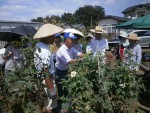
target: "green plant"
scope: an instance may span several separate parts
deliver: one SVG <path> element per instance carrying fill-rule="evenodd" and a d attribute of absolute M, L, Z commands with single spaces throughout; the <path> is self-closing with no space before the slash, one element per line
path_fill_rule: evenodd
<path fill-rule="evenodd" d="M 104 61 L 102 56 L 98 55 L 94 58 L 91 56 L 87 55 L 82 61 L 75 64 L 71 66 L 70 71 L 76 71 L 76 76 L 71 76 L 71 72 L 68 76 L 68 79 L 63 81 L 63 87 L 67 89 L 68 93 L 68 97 L 67 98 L 63 98 L 65 102 L 70 103 L 70 110 L 77 113 L 115 113 L 131 111 L 136 100 L 141 89 L 144 87 L 141 81 L 141 79 L 134 76 L 135 71 L 131 70 L 127 67 L 126 67 L 121 64 L 116 65 L 115 67 L 111 67 L 109 63 L 106 63 L 106 61 Z"/>
<path fill-rule="evenodd" d="M 32 40 L 32 37 L 30 37 L 30 39 L 27 37 L 22 37 L 23 40 L 22 41 L 23 46 L 27 46 L 26 45 L 27 42 L 31 43 L 31 46 L 26 47 L 21 50 L 24 57 L 23 62 L 23 67 L 20 69 L 16 69 L 13 73 L 12 71 L 8 77 L 7 76 L 7 81 L 6 83 L 3 79 L 4 86 L 3 87 L 3 91 L 1 96 L 3 97 L 0 101 L 0 103 L 1 107 L 4 112 L 5 113 L 7 112 L 8 113 L 12 111 L 14 113 L 18 112 L 21 113 L 40 113 L 40 104 L 42 104 L 42 90 L 41 92 L 43 86 L 41 84 L 40 79 L 36 78 L 35 77 L 35 76 L 37 72 L 35 68 L 34 61 L 34 55 L 35 49 L 34 44 L 35 46 L 36 41 Z"/>

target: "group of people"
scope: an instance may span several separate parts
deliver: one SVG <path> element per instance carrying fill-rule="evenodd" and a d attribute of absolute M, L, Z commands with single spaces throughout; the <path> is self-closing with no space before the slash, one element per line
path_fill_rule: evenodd
<path fill-rule="evenodd" d="M 57 93 L 58 91 L 58 97 L 65 96 L 67 95 L 67 90 L 63 89 L 62 82 L 63 79 L 67 79 L 67 76 L 70 64 L 80 61 L 80 58 L 84 57 L 83 49 L 81 44 L 79 43 L 80 37 L 71 32 L 68 32 L 64 33 L 63 38 L 64 41 L 62 43 L 62 37 L 60 34 L 63 30 L 57 26 L 55 26 L 50 24 L 46 24 L 39 28 L 39 29 L 35 35 L 34 38 L 35 39 L 39 38 L 40 40 L 41 41 L 36 44 L 36 54 L 34 62 L 36 63 L 35 65 L 39 71 L 39 74 L 41 74 L 41 71 L 45 71 L 45 72 L 49 73 L 49 76 L 44 76 L 43 82 L 46 86 L 48 90 L 46 90 L 48 97 L 47 101 L 46 101 L 45 105 L 47 112 L 54 112 L 57 108 L 57 112 L 60 112 L 62 108 L 62 101 L 58 99 L 57 98 Z M 89 46 L 87 46 L 87 51 L 85 52 L 92 52 L 94 57 L 99 50 L 103 55 L 108 48 L 108 43 L 107 39 L 102 37 L 103 29 L 99 26 L 94 29 L 91 29 L 91 32 L 95 34 L 96 39 L 95 37 L 91 35 L 93 37 L 88 36 L 86 37 L 90 39 L 89 42 Z M 57 91 L 55 87 L 55 83 L 57 87 Z M 49 44 L 51 44 L 50 48 Z M 53 80 L 55 77 L 55 81 Z"/>
<path fill-rule="evenodd" d="M 130 69 L 135 70 L 136 70 L 136 71 L 140 69 L 140 66 L 142 58 L 142 51 L 141 47 L 138 43 L 139 39 L 140 40 L 137 36 L 138 35 L 133 33 L 128 35 L 126 32 L 122 31 L 121 33 L 120 31 L 119 39 L 120 37 L 121 41 L 119 48 L 119 56 L 120 60 L 124 63 L 125 66 L 129 66 Z"/>
<path fill-rule="evenodd" d="M 44 89 L 47 95 L 47 99 L 45 100 L 44 101 L 45 108 L 47 113 L 57 113 L 64 112 L 66 111 L 62 111 L 62 101 L 57 97 L 66 96 L 68 92 L 64 90 L 62 84 L 62 79 L 67 79 L 68 69 L 69 71 L 69 65 L 80 60 L 80 58 L 84 57 L 83 49 L 81 44 L 79 44 L 80 37 L 71 32 L 67 32 L 63 34 L 63 40 L 60 34 L 65 30 L 55 25 L 49 24 L 43 24 L 38 30 L 34 36 L 33 39 L 39 39 L 39 42 L 35 45 L 36 49 L 35 53 L 34 54 L 34 61 L 37 72 L 37 76 L 40 76 L 45 87 Z M 125 61 L 129 59 L 130 59 L 139 64 L 141 63 L 141 48 L 137 43 L 138 39 L 136 34 L 132 34 L 128 36 L 128 35 L 123 32 L 121 32 L 120 36 L 119 36 L 121 40 L 121 43 L 119 47 L 119 51 L 120 59 L 124 60 Z M 86 47 L 86 53 L 92 53 L 94 58 L 98 52 L 105 56 L 105 52 L 109 49 L 108 42 L 107 38 L 102 37 L 102 35 L 105 31 L 99 26 L 98 26 L 94 29 L 89 30 L 91 31 L 86 38 L 87 43 L 88 43 Z M 4 59 L 8 61 L 5 66 L 5 74 L 8 75 L 9 71 L 14 71 L 14 67 L 20 68 L 21 66 L 21 59 L 23 56 L 20 52 L 19 47 L 20 49 L 20 45 L 16 46 L 15 43 L 12 47 L 7 47 L 5 54 L 3 56 Z M 133 55 L 125 54 L 125 50 L 129 50 L 132 54 Z M 13 61 L 14 65 L 11 65 Z M 79 59 L 75 59 L 78 57 Z"/>

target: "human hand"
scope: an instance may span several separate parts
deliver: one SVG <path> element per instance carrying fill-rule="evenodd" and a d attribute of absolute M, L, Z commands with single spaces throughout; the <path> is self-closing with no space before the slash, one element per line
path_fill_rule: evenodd
<path fill-rule="evenodd" d="M 57 94 L 55 89 L 52 90 L 51 89 L 49 94 L 50 95 L 48 95 L 50 99 L 52 99 L 57 98 Z"/>
<path fill-rule="evenodd" d="M 13 54 L 10 50 L 9 53 L 10 55 Z"/>
<path fill-rule="evenodd" d="M 8 56 L 8 57 L 12 55 L 13 54 L 10 50 L 7 56 Z"/>
<path fill-rule="evenodd" d="M 94 53 L 92 51 L 88 51 L 87 53 L 88 55 L 92 55 Z"/>

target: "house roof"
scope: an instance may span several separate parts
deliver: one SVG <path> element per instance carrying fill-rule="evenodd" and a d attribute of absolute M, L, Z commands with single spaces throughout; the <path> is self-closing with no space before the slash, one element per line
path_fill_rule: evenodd
<path fill-rule="evenodd" d="M 64 23 L 59 23 L 58 26 L 63 27 L 65 29 L 69 28 L 80 29 L 84 29 L 85 27 L 82 23 L 80 24 L 76 24 Z"/>
<path fill-rule="evenodd" d="M 129 19 L 130 18 L 126 18 L 117 16 L 112 15 L 108 15 L 106 16 L 102 19 L 111 18 L 121 21 L 128 21 Z"/>
<path fill-rule="evenodd" d="M 138 7 L 144 7 L 142 6 L 149 7 L 150 7 L 150 3 L 145 3 L 147 4 L 141 4 L 132 6 L 125 9 L 122 13 L 127 13 L 134 9 Z"/>
<path fill-rule="evenodd" d="M 0 23 L 20 23 L 33 24 L 44 24 L 41 22 L 35 22 L 23 21 L 9 21 L 5 20 L 7 21 L 3 20 L 0 20 Z"/>

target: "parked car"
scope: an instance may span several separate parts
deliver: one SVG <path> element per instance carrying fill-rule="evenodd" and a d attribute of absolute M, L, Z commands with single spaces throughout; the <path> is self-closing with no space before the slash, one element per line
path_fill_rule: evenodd
<path fill-rule="evenodd" d="M 132 31 L 129 33 L 128 34 L 134 33 L 138 35 L 138 38 L 141 40 L 138 42 L 141 46 L 142 47 L 150 47 L 150 30 L 135 30 L 133 31 Z"/>

